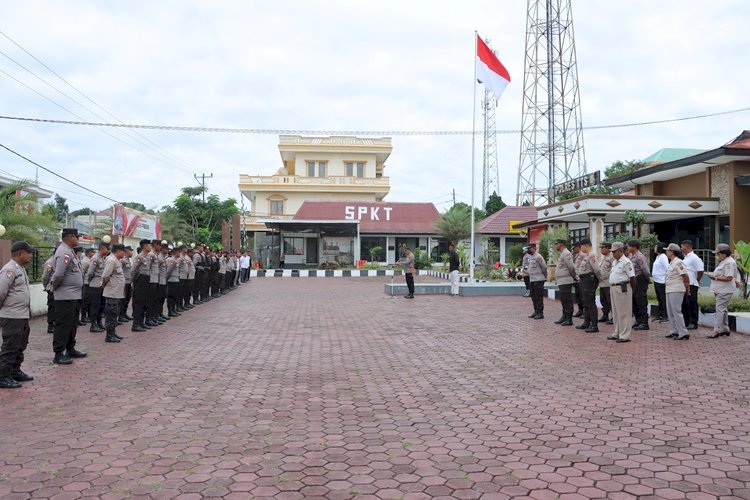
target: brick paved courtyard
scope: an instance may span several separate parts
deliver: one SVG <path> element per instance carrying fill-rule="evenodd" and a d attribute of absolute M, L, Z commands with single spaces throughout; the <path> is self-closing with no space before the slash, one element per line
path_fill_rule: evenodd
<path fill-rule="evenodd" d="M 383 296 L 383 279 L 261 278 L 221 299 L 199 307 L 149 333 L 133 333 L 121 328 L 126 340 L 120 345 L 104 344 L 103 335 L 79 331 L 80 346 L 91 354 L 70 368 L 51 365 L 50 336 L 43 333 L 44 322 L 35 321 L 24 368 L 37 379 L 18 390 L 0 392 L 0 498 L 198 498 L 209 497 L 246 498 L 434 498 L 683 498 L 750 497 L 749 339 L 738 335 L 711 341 L 698 336 L 685 343 L 664 339 L 665 324 L 648 332 L 635 332 L 633 343 L 617 345 L 604 339 L 611 326 L 598 335 L 554 326 L 560 304 L 547 301 L 547 320 L 529 321 L 530 299 L 423 296 L 411 301 Z"/>

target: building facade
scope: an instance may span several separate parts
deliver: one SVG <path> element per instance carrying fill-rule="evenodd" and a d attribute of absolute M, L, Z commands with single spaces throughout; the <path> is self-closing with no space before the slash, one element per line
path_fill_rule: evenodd
<path fill-rule="evenodd" d="M 530 235 L 534 229 L 563 226 L 568 228 L 572 240 L 589 237 L 595 245 L 625 230 L 624 217 L 627 210 L 637 210 L 645 216 L 644 230 L 656 234 L 661 241 L 678 242 L 684 239 L 692 239 L 696 249 L 702 250 L 704 259 L 713 262 L 711 251 L 719 243 L 732 243 L 739 240 L 750 241 L 750 222 L 747 217 L 750 210 L 750 131 L 746 131 L 723 146 L 663 163 L 657 162 L 628 174 L 605 180 L 606 185 L 629 191 L 618 195 L 587 195 L 538 207 L 536 218 L 520 225 L 530 229 Z"/>

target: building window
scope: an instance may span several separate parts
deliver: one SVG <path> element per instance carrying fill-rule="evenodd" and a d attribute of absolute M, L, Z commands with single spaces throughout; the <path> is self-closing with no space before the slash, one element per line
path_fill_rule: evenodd
<path fill-rule="evenodd" d="M 584 238 L 588 238 L 589 232 L 589 228 L 581 228 L 583 229 L 569 230 L 569 237 L 572 244 L 579 241 Z"/>
<path fill-rule="evenodd" d="M 363 178 L 365 169 L 365 162 L 345 162 L 346 168 L 346 175 L 350 177 L 357 176 L 355 177 Z"/>
<path fill-rule="evenodd" d="M 323 161 L 319 162 L 311 161 L 307 161 L 307 177 L 326 177 L 326 162 Z"/>
<path fill-rule="evenodd" d="M 284 213 L 284 201 L 282 200 L 270 200 L 270 215 L 283 215 Z"/>
<path fill-rule="evenodd" d="M 609 242 L 613 242 L 615 237 L 619 234 L 623 232 L 622 229 L 622 224 L 616 223 L 614 224 L 609 224 L 604 226 L 604 240 Z"/>
<path fill-rule="evenodd" d="M 362 259 L 371 260 L 372 258 L 371 253 L 371 249 L 378 247 L 382 248 L 378 253 L 376 261 L 381 262 L 385 262 L 387 259 L 386 251 L 387 247 L 387 241 L 386 237 L 360 237 L 360 254 Z"/>
<path fill-rule="evenodd" d="M 304 255 L 304 238 L 298 237 L 284 237 L 284 255 Z"/>

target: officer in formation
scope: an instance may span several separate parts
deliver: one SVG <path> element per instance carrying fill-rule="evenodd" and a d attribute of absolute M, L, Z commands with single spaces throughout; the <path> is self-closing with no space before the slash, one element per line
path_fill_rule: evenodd
<path fill-rule="evenodd" d="M 635 274 L 636 282 L 633 292 L 633 303 L 632 308 L 635 321 L 633 328 L 635 330 L 649 330 L 648 313 L 648 303 L 647 292 L 651 277 L 648 261 L 640 250 L 640 241 L 635 239 L 628 242 L 628 256 L 632 263 Z"/>
<path fill-rule="evenodd" d="M 527 270 L 524 274 L 524 280 L 528 279 L 529 285 L 534 311 L 530 318 L 538 320 L 544 318 L 544 302 L 543 300 L 544 286 L 547 276 L 547 265 L 542 255 L 537 252 L 536 244 L 532 243 L 527 247 L 527 254 L 530 258 L 528 259 Z"/>
<path fill-rule="evenodd" d="M 599 281 L 600 299 L 602 307 L 602 314 L 598 321 L 599 323 L 605 322 L 610 325 L 614 323 L 610 318 L 611 308 L 610 275 L 614 259 L 611 253 L 611 244 L 608 242 L 602 242 L 600 245 L 600 254 L 596 266 L 596 270 Z"/>
<path fill-rule="evenodd" d="M 47 334 L 54 334 L 55 315 L 54 302 L 54 296 L 52 292 L 46 289 L 53 272 L 54 250 L 51 256 L 46 260 L 43 266 L 42 281 L 43 287 L 45 288 L 47 297 Z M 55 246 L 55 251 L 60 243 L 58 241 Z"/>
<path fill-rule="evenodd" d="M 101 277 L 102 287 L 102 293 L 105 303 L 104 307 L 105 325 L 106 334 L 105 341 L 109 343 L 119 343 L 123 338 L 116 334 L 116 329 L 121 312 L 122 303 L 125 297 L 125 277 L 122 262 L 125 255 L 125 249 L 124 245 L 118 244 L 112 245 L 112 253 L 105 258 Z"/>
<path fill-rule="evenodd" d="M 137 254 L 133 262 L 130 277 L 133 293 L 133 323 L 131 332 L 143 332 L 159 326 L 172 318 L 180 316 L 184 312 L 219 296 L 219 274 L 221 259 L 214 251 L 199 243 L 194 249 L 188 248 L 184 245 L 171 249 L 160 240 L 142 240 Z M 167 306 L 166 315 L 164 309 L 165 301 Z"/>
<path fill-rule="evenodd" d="M 596 293 L 599 283 L 599 279 L 595 270 L 598 263 L 598 257 L 592 250 L 592 243 L 590 239 L 584 238 L 579 243 L 579 251 L 577 255 L 576 266 L 576 270 L 584 312 L 583 316 L 584 320 L 582 324 L 575 327 L 589 333 L 598 332 L 598 312 L 596 304 Z"/>
<path fill-rule="evenodd" d="M 88 248 L 84 251 L 84 255 L 81 261 L 81 267 L 83 275 L 83 294 L 81 306 L 81 317 L 78 323 L 79 326 L 83 326 L 90 323 L 90 319 L 89 315 L 90 311 L 91 295 L 87 273 L 91 261 L 96 251 L 92 248 Z"/>
<path fill-rule="evenodd" d="M 121 303 L 120 311 L 118 321 L 120 323 L 124 323 L 132 320 L 133 318 L 127 314 L 132 296 L 132 286 L 131 282 L 132 272 L 132 246 L 125 246 L 123 258 L 120 260 L 122 266 L 125 282 L 124 297 Z"/>
<path fill-rule="evenodd" d="M 572 326 L 574 293 L 572 288 L 578 282 L 575 263 L 572 254 L 567 248 L 567 241 L 563 239 L 558 239 L 556 243 L 556 249 L 559 254 L 559 257 L 556 268 L 556 281 L 560 295 L 560 300 L 562 308 L 562 315 L 555 323 L 564 326 Z"/>
<path fill-rule="evenodd" d="M 101 242 L 99 246 L 98 251 L 90 260 L 87 269 L 84 273 L 84 284 L 88 282 L 88 287 L 90 300 L 89 305 L 90 332 L 96 333 L 105 331 L 102 321 L 104 309 L 102 279 L 102 275 L 104 268 L 104 262 L 109 254 L 109 244 Z"/>
<path fill-rule="evenodd" d="M 75 349 L 77 330 L 83 292 L 83 273 L 81 264 L 73 249 L 78 246 L 79 238 L 77 228 L 64 228 L 62 232 L 62 242 L 55 251 L 52 275 L 46 288 L 54 294 L 55 322 L 53 339 L 54 363 L 62 365 L 71 365 L 74 358 L 85 358 L 88 354 Z"/>
<path fill-rule="evenodd" d="M 11 246 L 11 260 L 0 269 L 0 328 L 2 328 L 2 345 L 0 349 L 0 388 L 12 389 L 21 387 L 21 382 L 33 381 L 33 377 L 23 372 L 21 368 L 24 358 L 24 352 L 27 346 L 30 331 L 29 322 L 31 315 L 31 297 L 28 278 L 24 266 L 31 261 L 33 249 L 29 244 L 23 241 L 18 241 Z"/>

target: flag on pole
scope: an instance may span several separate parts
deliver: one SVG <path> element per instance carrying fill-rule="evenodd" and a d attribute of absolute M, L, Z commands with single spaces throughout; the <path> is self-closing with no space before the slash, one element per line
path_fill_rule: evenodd
<path fill-rule="evenodd" d="M 477 44 L 476 65 L 477 79 L 487 87 L 494 94 L 495 99 L 499 99 L 511 79 L 507 70 L 483 40 L 477 34 Z"/>

